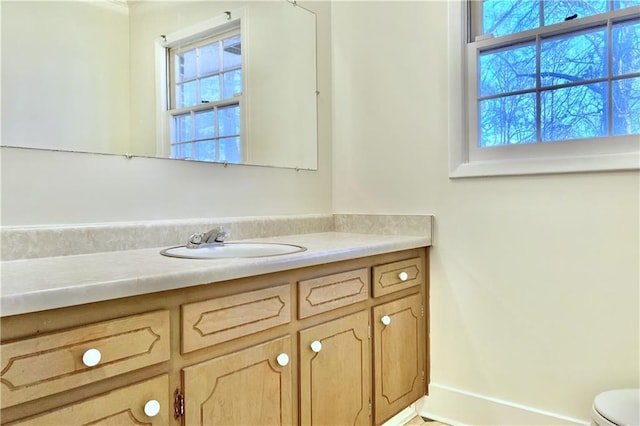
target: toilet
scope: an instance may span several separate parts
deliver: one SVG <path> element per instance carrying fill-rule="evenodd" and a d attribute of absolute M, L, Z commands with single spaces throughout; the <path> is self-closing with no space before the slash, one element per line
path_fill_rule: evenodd
<path fill-rule="evenodd" d="M 640 425 L 640 389 L 617 389 L 603 392 L 597 395 L 594 400 L 592 408 L 592 426 L 636 426 Z"/>

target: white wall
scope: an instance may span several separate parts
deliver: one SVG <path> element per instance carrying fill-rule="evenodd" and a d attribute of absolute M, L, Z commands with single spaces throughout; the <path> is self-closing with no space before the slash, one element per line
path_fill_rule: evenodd
<path fill-rule="evenodd" d="M 222 165 L 218 164 L 135 157 L 129 160 L 122 156 L 85 154 L 1 147 L 2 226 L 69 224 L 176 219 L 295 214 L 330 213 L 330 165 L 327 159 L 330 155 L 325 144 L 321 148 L 321 168 L 317 171 L 304 171 L 248 166 Z"/>
<path fill-rule="evenodd" d="M 435 214 L 434 246 L 431 252 L 431 395 L 418 404 L 422 414 L 464 424 L 554 424 L 588 421 L 593 395 L 608 388 L 640 386 L 639 201 L 639 175 L 635 172 L 459 179 L 448 179 L 448 81 L 459 74 L 459 70 L 448 69 L 448 6 L 446 2 L 334 2 L 332 12 L 334 78 L 333 213 Z"/>

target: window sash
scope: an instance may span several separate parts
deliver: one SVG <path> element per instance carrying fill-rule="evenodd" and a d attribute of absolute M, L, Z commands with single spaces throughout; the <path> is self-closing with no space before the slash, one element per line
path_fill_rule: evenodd
<path fill-rule="evenodd" d="M 495 38 L 481 38 L 477 41 L 466 43 L 466 96 L 467 138 L 466 154 L 468 162 L 481 161 L 502 161 L 510 159 L 519 159 L 524 160 L 539 157 L 548 158 L 626 154 L 640 151 L 640 136 L 634 135 L 612 136 L 611 120 L 612 96 L 611 91 L 612 81 L 640 76 L 640 73 L 627 74 L 613 76 L 611 66 L 612 47 L 610 42 L 612 25 L 640 17 L 640 6 L 616 10 L 601 14 L 564 22 Z M 479 98 L 478 84 L 479 84 L 478 64 L 481 53 L 532 43 L 536 45 L 536 62 L 540 64 L 540 44 L 542 40 L 559 36 L 570 36 L 596 28 L 607 28 L 608 47 L 607 52 L 609 65 L 606 77 L 596 79 L 546 86 L 541 85 L 538 65 L 536 65 L 536 84 L 534 88 L 508 93 L 502 93 Z M 608 83 L 608 135 L 594 138 L 547 141 L 541 142 L 540 103 L 540 94 L 545 91 L 603 81 Z M 531 143 L 485 147 L 479 147 L 479 100 L 502 97 L 508 94 L 519 94 L 522 93 L 536 93 L 536 141 Z M 466 21 L 478 24 L 478 4 L 475 0 L 466 12 L 471 14 L 471 18 Z M 473 31 L 468 26 L 467 31 Z"/>
<path fill-rule="evenodd" d="M 219 43 L 227 39 L 241 34 L 239 26 L 231 30 L 216 34 L 201 40 L 180 45 L 167 49 L 167 53 L 169 58 L 169 82 L 170 86 L 169 95 L 169 111 L 177 110 L 176 104 L 178 96 L 177 93 L 177 88 L 186 84 L 194 82 L 199 82 L 207 78 L 219 75 L 221 80 L 224 74 L 234 71 L 242 70 L 242 64 L 226 68 L 220 67 L 214 72 L 202 73 L 197 69 L 194 77 L 183 79 L 178 83 L 176 73 L 176 58 L 182 53 L 216 43 Z M 220 49 L 218 59 L 221 64 L 224 49 Z M 224 98 L 221 92 L 221 99 L 214 102 L 225 101 L 237 96 Z M 200 92 L 198 89 L 197 96 L 200 100 Z"/>
<path fill-rule="evenodd" d="M 211 141 L 214 145 L 215 158 L 212 161 L 220 162 L 220 150 L 219 145 L 221 140 L 236 138 L 241 138 L 241 133 L 220 134 L 218 122 L 220 109 L 230 106 L 238 106 L 242 112 L 242 101 L 237 99 L 209 103 L 172 110 L 168 112 L 171 130 L 170 133 L 170 148 L 179 146 L 190 145 L 194 147 L 197 143 Z M 214 128 L 214 134 L 208 137 L 196 137 L 195 118 L 196 113 L 208 111 L 214 112 L 215 116 Z M 190 135 L 188 139 L 178 141 L 176 136 L 175 121 L 175 117 L 190 115 L 192 123 Z M 195 156 L 196 148 L 191 148 L 192 156 L 179 159 L 184 159 L 199 160 Z M 240 149 L 240 155 L 242 156 L 244 151 L 241 144 Z"/>
<path fill-rule="evenodd" d="M 539 26 L 533 29 L 498 37 L 488 34 L 484 34 L 483 29 L 483 4 L 485 0 L 467 0 L 466 4 L 467 24 L 466 35 L 467 33 L 467 43 L 475 42 L 490 39 L 501 39 L 521 34 L 532 33 L 536 33 L 541 30 L 558 31 L 564 32 L 566 28 L 590 26 L 592 21 L 597 21 L 601 20 L 603 16 L 609 17 L 615 20 L 622 16 L 637 15 L 640 11 L 640 6 L 632 6 L 624 8 L 615 8 L 616 0 L 608 0 L 608 11 L 603 13 L 591 15 L 583 17 L 579 16 L 575 19 L 548 25 L 544 25 L 544 2 L 550 0 L 533 0 L 538 2 L 540 10 L 539 15 Z"/>

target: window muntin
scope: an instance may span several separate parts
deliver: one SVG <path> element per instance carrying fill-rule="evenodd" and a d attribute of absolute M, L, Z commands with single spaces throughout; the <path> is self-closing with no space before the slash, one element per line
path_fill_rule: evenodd
<path fill-rule="evenodd" d="M 238 28 L 200 41 L 168 49 L 170 63 L 169 67 L 171 91 L 169 112 L 171 129 L 170 134 L 171 158 L 233 163 L 242 163 L 243 157 L 240 133 L 241 125 L 241 108 L 243 89 L 241 37 Z"/>
<path fill-rule="evenodd" d="M 477 34 L 479 42 L 470 43 L 469 63 L 475 64 L 468 76 L 474 79 L 468 86 L 471 92 L 469 117 L 471 152 L 473 156 L 473 141 L 478 148 L 515 145 L 638 134 L 637 114 L 640 109 L 638 78 L 640 74 L 640 15 L 634 10 L 613 15 L 606 10 L 634 6 L 640 2 L 576 1 L 539 2 L 519 0 L 486 0 L 482 2 L 472 2 L 472 16 L 480 16 L 481 26 L 475 18 L 475 28 L 490 32 L 491 36 Z M 554 25 L 565 12 L 573 12 L 563 17 L 591 15 L 588 25 L 562 24 L 549 27 L 542 24 Z M 479 15 L 477 7 L 482 9 Z"/>

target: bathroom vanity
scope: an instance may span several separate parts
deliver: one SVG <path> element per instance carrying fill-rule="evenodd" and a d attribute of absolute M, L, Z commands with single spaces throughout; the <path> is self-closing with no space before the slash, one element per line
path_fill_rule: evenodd
<path fill-rule="evenodd" d="M 113 424 L 195 425 L 200 424 L 343 424 L 380 425 L 425 394 L 428 382 L 428 244 L 424 238 L 392 236 L 385 240 L 370 235 L 323 233 L 268 240 L 285 241 L 309 247 L 306 252 L 260 259 L 192 260 L 165 258 L 152 249 L 8 262 L 2 276 L 12 284 L 29 271 L 23 291 L 10 286 L 3 299 L 2 339 L 1 344 L 2 424 L 38 425 Z"/>

